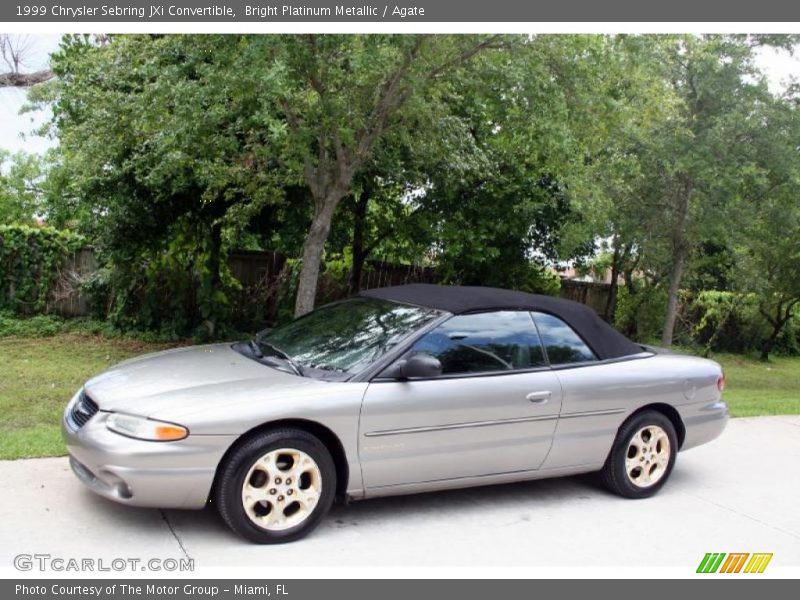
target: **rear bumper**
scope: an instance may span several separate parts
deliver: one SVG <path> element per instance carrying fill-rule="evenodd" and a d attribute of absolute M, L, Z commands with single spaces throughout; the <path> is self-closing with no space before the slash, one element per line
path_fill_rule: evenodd
<path fill-rule="evenodd" d="M 81 481 L 99 495 L 124 504 L 147 507 L 198 509 L 206 505 L 218 464 L 225 452 L 235 440 L 237 436 L 217 435 L 192 435 L 178 442 L 150 442 L 125 437 L 109 431 L 104 424 L 108 413 L 99 412 L 84 426 L 76 430 L 62 418 L 62 433 L 68 449 L 72 470 Z"/>
<path fill-rule="evenodd" d="M 686 434 L 681 450 L 689 449 L 708 442 L 718 437 L 725 430 L 729 417 L 728 405 L 723 401 L 719 400 L 710 403 L 706 402 L 690 404 L 676 407 L 685 426 Z"/>

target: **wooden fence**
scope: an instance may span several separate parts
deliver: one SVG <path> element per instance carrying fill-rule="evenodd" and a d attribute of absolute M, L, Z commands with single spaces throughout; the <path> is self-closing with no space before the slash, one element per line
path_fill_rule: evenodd
<path fill-rule="evenodd" d="M 79 250 L 63 265 L 50 300 L 48 304 L 48 311 L 68 317 L 86 316 L 89 312 L 88 297 L 80 288 L 80 284 L 93 274 L 98 268 L 96 257 L 91 249 L 85 248 Z"/>
<path fill-rule="evenodd" d="M 589 306 L 601 315 L 604 313 L 610 292 L 610 284 L 597 282 L 588 282 L 573 280 L 562 280 L 560 292 L 561 297 L 581 303 Z"/>
<path fill-rule="evenodd" d="M 287 257 L 277 252 L 261 251 L 233 251 L 228 258 L 228 265 L 232 275 L 241 283 L 242 289 L 234 301 L 234 319 L 240 323 L 253 322 L 273 322 L 277 315 L 280 294 L 285 292 Z M 70 317 L 89 315 L 87 296 L 80 290 L 80 282 L 85 281 L 97 268 L 97 261 L 91 249 L 81 249 L 65 264 L 48 311 Z M 382 287 L 412 283 L 437 283 L 438 277 L 434 268 L 415 265 L 401 265 L 377 261 L 367 261 L 362 277 L 362 289 Z M 562 280 L 560 297 L 586 304 L 599 313 L 604 311 L 609 292 L 609 284 L 566 280 Z M 347 297 L 349 293 L 349 282 L 329 279 L 322 275 L 317 299 L 321 302 L 328 302 Z"/>

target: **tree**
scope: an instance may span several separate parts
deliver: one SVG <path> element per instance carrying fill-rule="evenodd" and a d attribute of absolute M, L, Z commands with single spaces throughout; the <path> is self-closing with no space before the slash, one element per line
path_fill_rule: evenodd
<path fill-rule="evenodd" d="M 658 234 L 663 228 L 654 206 L 659 197 L 660 189 L 645 164 L 650 143 L 664 123 L 671 119 L 675 104 L 674 94 L 664 76 L 661 55 L 663 39 L 646 36 L 616 36 L 606 39 L 597 62 L 597 76 L 585 103 L 589 108 L 580 115 L 580 125 L 576 125 L 584 140 L 584 163 L 571 184 L 572 204 L 581 217 L 568 222 L 562 235 L 566 256 L 575 255 L 579 267 L 586 261 L 585 253 L 574 249 L 576 245 L 605 253 L 610 274 L 610 288 L 603 315 L 608 322 L 615 323 L 620 278 L 624 280 L 629 296 L 635 296 L 642 278 L 640 269 L 647 268 L 650 280 L 661 277 L 652 269 L 659 262 L 652 259 L 662 256 L 657 243 Z M 630 321 L 628 335 L 636 336 L 635 321 Z M 643 257 L 650 259 L 647 265 L 642 264 Z"/>
<path fill-rule="evenodd" d="M 5 151 L 0 149 L 0 224 L 10 224 L 15 223 L 28 224 L 33 222 L 35 216 L 41 212 L 41 201 L 43 172 L 42 159 L 35 155 L 20 153 L 12 155 Z"/>
<path fill-rule="evenodd" d="M 503 53 L 483 53 L 471 66 L 471 77 L 448 82 L 447 96 L 452 99 L 446 110 L 409 111 L 402 115 L 404 127 L 389 129 L 376 145 L 370 158 L 354 179 L 354 192 L 343 200 L 344 205 L 335 219 L 327 246 L 334 252 L 338 251 L 351 262 L 350 291 L 354 293 L 361 289 L 362 275 L 367 258 L 374 255 L 399 264 L 429 264 L 436 241 L 432 235 L 431 204 L 426 197 L 436 181 L 462 179 L 486 169 L 486 156 L 475 140 L 475 130 L 484 126 L 476 122 L 477 115 L 466 113 L 458 106 L 458 100 L 469 92 L 461 87 L 465 79 L 475 82 L 486 79 L 488 70 L 496 69 L 491 63 L 503 60 Z"/>
<path fill-rule="evenodd" d="M 759 127 L 748 140 L 758 158 L 748 168 L 733 215 L 735 225 L 733 239 L 734 252 L 733 283 L 740 296 L 753 295 L 758 298 L 758 310 L 768 325 L 768 334 L 761 340 L 760 355 L 762 360 L 767 360 L 784 328 L 794 317 L 796 307 L 800 305 L 800 278 L 797 274 L 800 257 L 800 150 L 797 143 L 800 138 L 800 108 L 796 91 L 792 90 L 785 98 L 773 98 L 763 104 L 757 116 Z"/>
<path fill-rule="evenodd" d="M 664 57 L 674 92 L 680 100 L 678 118 L 660 131 L 651 165 L 663 185 L 660 207 L 668 234 L 671 264 L 668 289 L 668 298 L 661 343 L 665 346 L 671 346 L 677 310 L 678 294 L 687 262 L 694 252 L 699 241 L 725 225 L 725 220 L 721 218 L 742 185 L 742 180 L 756 159 L 747 141 L 762 125 L 758 116 L 761 110 L 771 99 L 763 77 L 753 66 L 753 48 L 756 41 L 743 36 L 681 36 L 667 47 Z"/>
<path fill-rule="evenodd" d="M 457 82 L 453 96 L 458 99 L 453 112 L 465 123 L 465 139 L 475 147 L 473 162 L 465 169 L 457 168 L 460 162 L 443 153 L 431 171 L 430 184 L 416 201 L 424 210 L 419 211 L 432 237 L 430 243 L 438 267 L 448 281 L 517 287 L 540 292 L 553 292 L 558 283 L 544 270 L 564 259 L 587 251 L 585 238 L 568 247 L 561 241 L 567 224 L 581 218 L 576 203 L 586 157 L 610 111 L 596 89 L 603 75 L 602 61 L 608 40 L 599 36 L 538 36 L 512 39 L 503 55 L 482 58 L 478 76 Z"/>
<path fill-rule="evenodd" d="M 740 276 L 744 279 L 742 287 L 746 290 L 755 292 L 759 298 L 759 311 L 769 326 L 769 333 L 761 342 L 760 354 L 761 360 L 767 360 L 785 326 L 794 316 L 795 307 L 800 306 L 800 280 L 797 276 L 797 266 L 800 262 L 800 209 L 797 202 L 797 195 L 800 191 L 799 181 L 794 181 L 788 188 L 792 188 L 790 194 L 780 190 L 766 200 L 745 230 L 751 237 L 747 246 L 741 246 L 737 254 Z"/>
<path fill-rule="evenodd" d="M 401 244 L 410 241 L 407 221 L 413 218 L 413 212 L 404 201 L 410 184 L 401 180 L 384 177 L 371 170 L 358 175 L 355 183 L 357 191 L 346 202 L 351 218 L 350 252 L 352 263 L 349 284 L 349 292 L 354 294 L 361 290 L 364 269 L 367 259 L 382 245 L 384 256 Z M 399 257 L 395 250 L 392 258 L 399 262 L 410 257 Z M 342 219 L 345 224 L 349 224 L 347 219 Z"/>
<path fill-rule="evenodd" d="M 0 34 L 0 57 L 11 73 L 19 74 L 33 47 L 33 40 L 29 35 L 13 36 L 9 34 Z"/>
<path fill-rule="evenodd" d="M 589 146 L 586 170 L 572 188 L 584 220 L 571 226 L 566 239 L 579 240 L 590 236 L 611 255 L 612 288 L 604 315 L 610 320 L 614 318 L 618 277 L 623 273 L 626 284 L 626 317 L 636 313 L 635 305 L 663 295 L 665 302 L 661 330 L 663 346 L 671 344 L 678 307 L 678 295 L 688 269 L 723 267 L 730 264 L 731 242 L 743 225 L 736 217 L 745 213 L 744 207 L 756 203 L 756 195 L 746 188 L 754 173 L 773 170 L 764 148 L 755 148 L 754 139 L 772 140 L 778 132 L 765 124 L 765 117 L 773 100 L 761 75 L 754 66 L 754 49 L 763 44 L 786 46 L 790 38 L 776 36 L 619 36 L 608 41 L 612 51 L 601 60 L 605 77 L 597 82 L 597 98 L 612 99 L 614 109 L 607 112 L 596 143 Z M 628 318 L 629 335 L 636 335 L 637 320 Z M 725 284 L 725 274 L 713 273 L 715 285 Z M 649 294 L 636 294 L 643 284 L 649 288 Z M 691 277 L 696 285 L 702 279 Z"/>
<path fill-rule="evenodd" d="M 68 36 L 52 59 L 57 78 L 35 93 L 39 100 L 53 100 L 53 122 L 60 140 L 60 174 L 71 180 L 68 197 L 58 199 L 59 206 L 74 205 L 80 228 L 90 233 L 117 273 L 111 280 L 121 304 L 130 303 L 130 291 L 144 287 L 143 278 L 156 279 L 160 276 L 147 265 L 170 265 L 177 275 L 199 278 L 199 312 L 210 334 L 226 312 L 225 236 L 267 203 L 281 201 L 279 185 L 285 180 L 270 148 L 281 145 L 282 130 L 254 70 L 240 68 L 247 39 L 235 36 L 121 36 L 101 45 L 91 38 Z M 154 312 L 169 320 L 169 305 L 163 304 L 163 316 L 154 301 Z"/>
<path fill-rule="evenodd" d="M 0 34 L 0 62 L 5 65 L 7 71 L 0 73 L 0 87 L 28 87 L 49 80 L 54 75 L 50 69 L 44 69 L 29 73 L 24 72 L 34 48 L 34 38 L 29 35 Z"/>
<path fill-rule="evenodd" d="M 678 307 L 678 295 L 687 269 L 706 240 L 726 239 L 731 231 L 731 220 L 722 218 L 735 204 L 748 172 L 759 158 L 749 142 L 762 128 L 759 116 L 771 99 L 762 74 L 756 70 L 753 60 L 754 48 L 761 43 L 786 43 L 785 38 L 752 38 L 745 36 L 684 36 L 643 36 L 619 38 L 621 63 L 634 68 L 617 89 L 611 88 L 607 93 L 629 107 L 624 120 L 616 123 L 609 137 L 613 141 L 590 158 L 598 184 L 585 186 L 593 200 L 600 199 L 601 209 L 590 228 L 608 240 L 612 254 L 612 280 L 633 266 L 667 295 L 660 343 L 671 346 Z"/>
<path fill-rule="evenodd" d="M 265 56 L 286 66 L 278 98 L 291 134 L 290 143 L 314 202 L 313 217 L 304 243 L 295 310 L 296 317 L 313 309 L 324 244 L 330 232 L 334 214 L 341 200 L 352 191 L 354 178 L 371 157 L 377 143 L 388 129 L 403 128 L 403 110 L 430 110 L 438 104 L 434 90 L 441 81 L 458 77 L 470 59 L 481 52 L 497 46 L 497 38 L 466 36 L 324 36 L 309 35 L 265 39 Z"/>

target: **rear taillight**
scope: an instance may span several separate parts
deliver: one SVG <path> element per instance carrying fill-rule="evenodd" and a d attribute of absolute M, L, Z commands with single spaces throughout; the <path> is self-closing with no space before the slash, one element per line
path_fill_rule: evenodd
<path fill-rule="evenodd" d="M 724 373 L 721 373 L 718 377 L 716 383 L 719 392 L 723 391 L 725 387 L 725 377 Z"/>

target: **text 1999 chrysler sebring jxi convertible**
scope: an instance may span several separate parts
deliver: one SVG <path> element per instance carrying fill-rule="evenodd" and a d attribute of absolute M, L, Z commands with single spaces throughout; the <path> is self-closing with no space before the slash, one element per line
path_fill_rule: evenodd
<path fill-rule="evenodd" d="M 629 499 L 651 496 L 666 482 L 679 451 L 713 440 L 725 427 L 728 409 L 719 397 L 725 381 L 720 366 L 710 360 L 653 351 L 632 342 L 608 326 L 589 308 L 570 301 L 493 288 L 414 285 L 368 290 L 349 300 L 327 305 L 286 325 L 260 334 L 252 341 L 175 349 L 126 361 L 87 382 L 65 409 L 63 428 L 73 470 L 82 481 L 99 494 L 122 503 L 163 508 L 201 508 L 212 501 L 229 527 L 246 538 L 261 543 L 292 541 L 310 532 L 326 514 L 335 498 L 359 499 L 600 471 L 608 488 Z"/>

